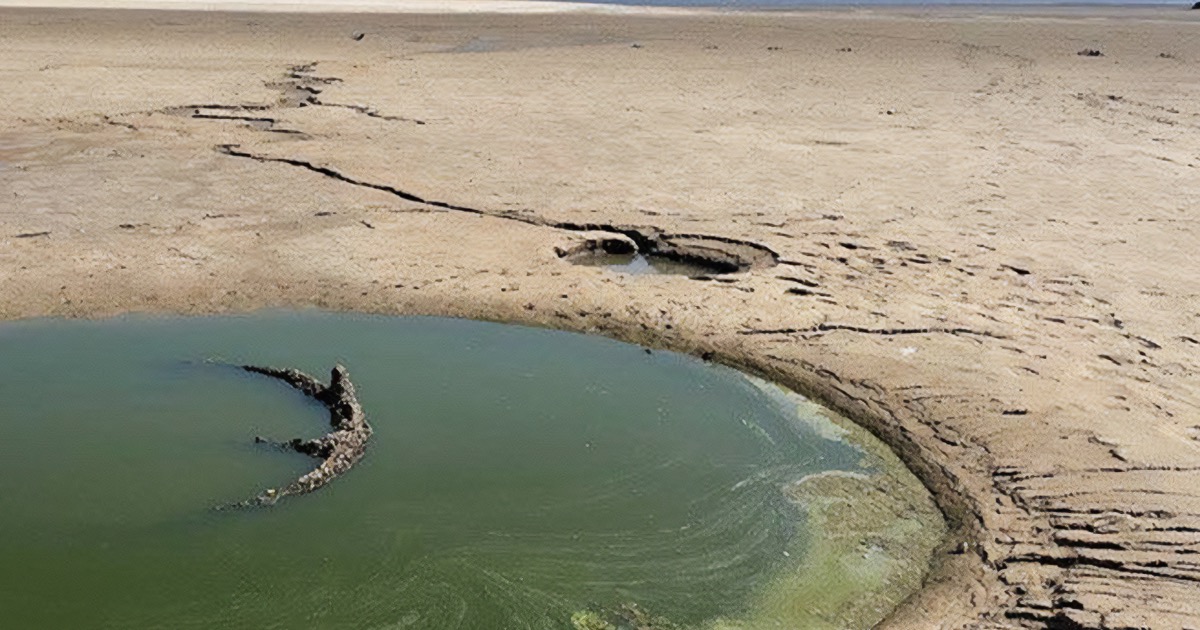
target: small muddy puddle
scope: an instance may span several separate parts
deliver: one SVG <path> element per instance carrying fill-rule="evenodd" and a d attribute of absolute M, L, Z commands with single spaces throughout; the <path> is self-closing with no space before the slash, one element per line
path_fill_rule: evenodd
<path fill-rule="evenodd" d="M 679 629 L 869 628 L 918 586 L 944 527 L 927 493 L 890 452 L 857 429 L 798 396 L 730 369 L 596 337 L 461 320 L 269 312 L 248 317 L 35 321 L 0 324 L 0 607 L 7 628 L 275 628 L 585 629 L 619 626 L 633 615 L 660 617 Z M 310 458 L 255 442 L 253 438 L 318 437 L 328 430 L 325 409 L 274 380 L 205 361 L 214 360 L 292 367 L 323 377 L 336 361 L 347 365 L 374 431 L 363 461 L 328 486 L 270 507 L 218 512 L 211 509 L 288 481 L 313 468 Z"/>
<path fill-rule="evenodd" d="M 720 272 L 709 267 L 657 257 L 652 257 L 639 254 L 596 254 L 587 256 L 582 256 L 572 261 L 578 265 L 601 267 L 620 273 L 635 275 L 681 275 L 689 277 L 706 276 Z"/>

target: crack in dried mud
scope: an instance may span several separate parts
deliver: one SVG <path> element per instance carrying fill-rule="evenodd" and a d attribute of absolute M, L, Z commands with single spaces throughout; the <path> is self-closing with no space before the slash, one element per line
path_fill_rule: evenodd
<path fill-rule="evenodd" d="M 332 168 L 317 165 L 305 160 L 264 156 L 240 150 L 239 145 L 231 144 L 217 146 L 217 151 L 232 157 L 245 158 L 260 162 L 274 162 L 302 168 L 339 181 L 357 186 L 368 188 L 388 193 L 404 200 L 456 211 L 482 215 L 486 213 L 481 210 L 427 199 L 391 186 L 364 181 L 347 176 Z"/>
<path fill-rule="evenodd" d="M 637 244 L 637 252 L 705 266 L 719 273 L 730 273 L 775 264 L 779 257 L 772 249 L 757 243 L 727 237 L 685 233 L 679 234 L 667 233 L 653 226 L 627 226 L 607 224 L 581 224 L 569 222 L 555 222 L 536 215 L 497 212 L 431 199 L 388 185 L 353 178 L 333 168 L 294 158 L 265 156 L 241 150 L 240 145 L 225 144 L 216 146 L 217 151 L 225 155 L 267 163 L 279 163 L 304 169 L 349 184 L 385 192 L 401 199 L 442 209 L 519 222 L 528 225 L 574 232 L 605 232 L 624 235 Z"/>
<path fill-rule="evenodd" d="M 338 108 L 350 110 L 368 117 L 389 121 L 411 122 L 417 125 L 427 125 L 426 121 L 418 119 L 384 114 L 373 108 L 360 105 L 325 102 L 315 97 L 307 101 L 310 105 L 324 107 Z"/>
<path fill-rule="evenodd" d="M 998 339 L 1009 339 L 1006 336 L 991 332 L 959 327 L 948 328 L 932 327 L 897 328 L 872 328 L 853 325 L 823 323 L 812 327 L 802 328 L 750 329 L 739 331 L 740 335 L 795 335 L 818 334 L 826 332 L 845 331 L 874 335 L 887 336 L 936 334 L 965 335 Z"/>

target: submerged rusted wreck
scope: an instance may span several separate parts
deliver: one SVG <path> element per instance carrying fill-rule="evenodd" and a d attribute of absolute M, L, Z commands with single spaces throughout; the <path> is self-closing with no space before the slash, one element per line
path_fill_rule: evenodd
<path fill-rule="evenodd" d="M 330 414 L 331 432 L 319 438 L 307 440 L 297 438 L 277 445 L 323 460 L 318 467 L 284 487 L 267 489 L 256 497 L 227 507 L 252 507 L 273 505 L 284 497 L 312 492 L 324 486 L 353 467 L 364 455 L 372 431 L 345 367 L 339 364 L 332 369 L 330 383 L 326 386 L 315 378 L 298 370 L 245 365 L 239 366 L 243 370 L 281 380 L 326 407 Z M 272 441 L 256 436 L 255 442 L 268 443 Z"/>

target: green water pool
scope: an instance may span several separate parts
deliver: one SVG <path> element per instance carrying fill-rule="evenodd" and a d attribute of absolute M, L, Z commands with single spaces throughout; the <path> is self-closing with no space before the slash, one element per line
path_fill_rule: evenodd
<path fill-rule="evenodd" d="M 505 325 L 436 318 L 401 318 L 307 312 L 269 313 L 232 317 L 184 318 L 125 317 L 102 321 L 35 320 L 0 324 L 0 615 L 9 628 L 143 628 L 570 629 L 577 613 L 633 603 L 681 628 L 835 628 L 875 622 L 918 585 L 943 526 L 926 493 L 884 448 L 803 399 L 729 369 L 596 337 Z M 258 435 L 281 439 L 318 437 L 328 430 L 326 410 L 277 381 L 224 367 L 220 361 L 294 367 L 325 378 L 335 361 L 347 366 L 375 432 L 366 456 L 353 470 L 318 492 L 254 510 L 212 510 L 286 483 L 312 468 L 314 460 L 252 441 Z"/>

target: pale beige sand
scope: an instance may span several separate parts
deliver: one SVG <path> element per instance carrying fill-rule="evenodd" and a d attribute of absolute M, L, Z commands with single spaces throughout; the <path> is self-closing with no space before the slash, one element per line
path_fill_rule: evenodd
<path fill-rule="evenodd" d="M 942 553 L 927 588 L 896 613 L 889 628 L 1200 627 L 1200 242 L 1200 12 L 1144 10 L 973 13 L 969 11 L 823 12 L 788 15 L 309 15 L 7 10 L 0 19 L 0 317 L 91 316 L 129 311 L 224 312 L 271 306 L 315 306 L 392 313 L 434 313 L 519 321 L 597 333 L 714 356 L 823 398 L 891 443 L 937 495 L 967 553 Z M 624 276 L 559 260 L 554 250 L 579 241 L 579 233 L 528 222 L 652 225 L 667 231 L 752 240 L 774 249 L 785 262 L 720 281 Z M 287 87 L 289 68 L 315 62 L 303 75 L 342 79 L 327 84 L 306 80 L 326 106 L 291 107 L 303 94 Z M 485 211 L 486 216 L 424 205 L 328 176 L 332 174 Z M 276 119 L 273 132 L 252 121 L 193 118 L 194 113 Z M 182 107 L 238 104 L 267 106 L 259 111 Z M 1082 48 L 1101 48 L 1104 57 L 1078 57 Z"/>
<path fill-rule="evenodd" d="M 303 12 L 388 13 L 426 13 L 443 14 L 466 13 L 553 13 L 576 12 L 601 13 L 678 13 L 679 9 L 647 8 L 629 6 L 522 0 L 216 0 L 209 2 L 201 0 L 0 0 L 0 7 L 73 9 L 122 9 L 299 13 Z"/>

